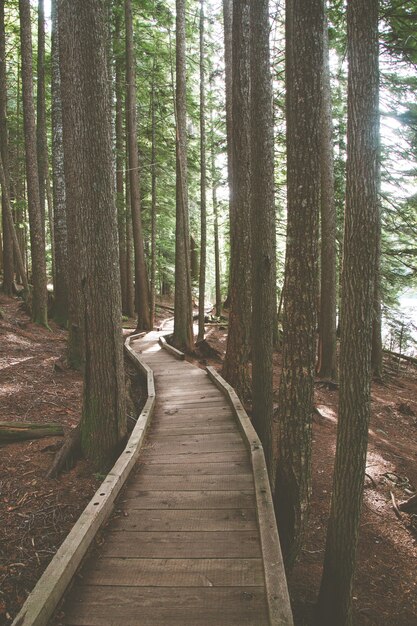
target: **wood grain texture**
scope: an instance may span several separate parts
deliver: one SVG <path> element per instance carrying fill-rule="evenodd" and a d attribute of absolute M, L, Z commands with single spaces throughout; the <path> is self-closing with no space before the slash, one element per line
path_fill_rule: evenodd
<path fill-rule="evenodd" d="M 240 509 L 164 509 L 155 509 L 125 510 L 124 504 L 122 510 L 112 521 L 111 529 L 115 530 L 134 531 L 165 531 L 169 532 L 176 531 L 217 531 L 250 530 L 255 531 L 257 527 L 256 510 L 252 508 Z"/>

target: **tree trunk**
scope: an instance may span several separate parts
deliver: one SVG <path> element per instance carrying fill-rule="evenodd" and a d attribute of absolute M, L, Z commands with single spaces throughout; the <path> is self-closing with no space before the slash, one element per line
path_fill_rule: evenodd
<path fill-rule="evenodd" d="M 126 76 L 127 88 L 126 107 L 129 165 L 130 190 L 134 248 L 135 252 L 135 284 L 136 304 L 138 315 L 137 330 L 151 330 L 150 320 L 149 287 L 145 260 L 141 216 L 140 184 L 139 179 L 139 166 L 137 140 L 136 115 L 136 83 L 133 38 L 133 28 L 131 0 L 125 0 L 126 51 Z"/>
<path fill-rule="evenodd" d="M 318 375 L 327 379 L 333 379 L 337 376 L 336 359 L 336 313 L 337 291 L 336 264 L 336 214 L 334 194 L 334 168 L 333 145 L 333 132 L 329 56 L 328 27 L 326 16 L 324 16 L 323 33 L 323 59 L 321 67 L 322 92 L 320 159 L 321 198 L 320 202 L 321 212 L 321 269 L 320 292 L 319 339 L 319 346 Z"/>
<path fill-rule="evenodd" d="M 233 100 L 233 108 L 232 115 L 233 123 L 232 146 L 233 150 L 232 163 L 233 173 L 230 265 L 231 265 L 229 329 L 223 370 L 223 376 L 235 389 L 241 399 L 247 398 L 250 392 L 249 369 L 248 365 L 250 348 L 251 306 L 251 264 L 248 255 L 250 248 L 250 77 L 249 41 L 250 37 L 249 18 L 250 4 L 248 0 L 233 4 L 233 62 L 232 66 Z"/>
<path fill-rule="evenodd" d="M 187 133 L 186 122 L 187 118 L 186 107 L 186 28 L 186 0 L 176 0 L 176 98 L 175 102 L 176 124 L 176 240 L 175 263 L 175 309 L 173 342 L 176 348 L 185 351 L 191 351 L 194 345 L 190 264 L 190 248 L 187 177 Z"/>
<path fill-rule="evenodd" d="M 26 172 L 31 247 L 33 292 L 32 301 L 32 321 L 47 326 L 47 292 L 46 269 L 44 237 L 39 194 L 39 183 L 37 167 L 37 158 L 36 139 L 35 116 L 33 98 L 32 53 L 30 0 L 19 0 L 22 66 L 22 84 L 25 142 Z"/>
<path fill-rule="evenodd" d="M 127 303 L 126 313 L 129 317 L 133 318 L 135 314 L 135 294 L 133 268 L 133 236 L 132 229 L 131 206 L 131 201 L 129 177 L 127 175 L 125 188 L 126 200 L 126 261 Z M 128 158 L 126 161 L 126 170 L 128 170 Z"/>
<path fill-rule="evenodd" d="M 46 113 L 45 90 L 45 27 L 44 0 L 38 0 L 38 35 L 37 58 L 37 79 L 36 83 L 37 87 L 36 105 L 37 109 L 36 124 L 37 160 L 39 187 L 39 194 L 43 236 L 45 239 L 46 205 L 46 190 L 45 186 L 46 182 L 47 155 L 46 134 Z"/>
<path fill-rule="evenodd" d="M 156 80 L 157 52 L 155 52 L 153 67 L 153 71 L 151 95 L 151 183 L 151 266 L 150 289 L 150 303 L 151 327 L 154 328 L 155 318 L 155 306 L 156 284 L 156 239 L 157 205 L 157 170 L 156 131 Z"/>
<path fill-rule="evenodd" d="M 378 59 L 378 0 L 350 0 L 347 5 L 348 55 L 349 68 L 348 88 L 347 168 L 345 230 L 342 281 L 340 377 L 339 415 L 332 501 L 328 526 L 323 575 L 319 599 L 319 620 L 322 625 L 350 626 L 352 622 L 352 590 L 363 488 L 364 483 L 370 409 L 372 327 L 375 280 L 376 254 L 378 239 L 378 177 L 379 131 L 378 100 L 379 82 Z"/>
<path fill-rule="evenodd" d="M 233 228 L 233 196 L 234 192 L 233 177 L 233 91 L 232 86 L 233 58 L 233 0 L 223 0 L 224 47 L 225 83 L 226 134 L 227 138 L 227 172 L 229 195 L 229 245 L 232 246 Z M 230 307 L 231 264 L 229 261 L 228 274 L 228 287 L 226 299 L 224 305 L 225 309 Z"/>
<path fill-rule="evenodd" d="M 206 262 L 207 230 L 206 210 L 207 212 L 206 199 L 206 133 L 205 110 L 205 58 L 204 47 L 205 43 L 204 30 L 204 0 L 200 0 L 200 263 L 199 286 L 199 302 L 198 333 L 197 342 L 203 341 L 205 333 L 204 321 L 205 311 Z"/>
<path fill-rule="evenodd" d="M 130 313 L 127 298 L 127 275 L 126 252 L 126 208 L 124 190 L 124 177 L 123 173 L 125 161 L 124 154 L 123 111 L 123 97 L 124 89 L 122 44 L 120 35 L 121 27 L 121 14 L 117 12 L 115 18 L 113 41 L 113 54 L 115 61 L 115 139 L 116 189 L 116 199 L 118 222 L 119 261 L 121 280 L 122 310 L 124 314 L 129 315 Z"/>
<path fill-rule="evenodd" d="M 0 0 L 0 146 L 2 162 L 7 186 L 9 185 L 8 134 L 7 125 L 7 85 L 6 70 L 5 21 L 5 0 Z M 2 248 L 3 262 L 3 292 L 10 297 L 13 293 L 14 265 L 12 232 L 8 226 L 6 200 L 2 194 L 2 224 L 3 244 Z"/>
<path fill-rule="evenodd" d="M 219 239 L 218 201 L 217 200 L 217 182 L 218 182 L 216 169 L 215 158 L 214 122 L 213 117 L 213 106 L 210 110 L 211 136 L 211 162 L 212 196 L 214 227 L 214 241 L 215 263 L 215 306 L 216 316 L 220 317 L 222 312 L 221 291 L 220 258 Z"/>
<path fill-rule="evenodd" d="M 274 132 L 272 102 L 272 83 L 270 67 L 269 40 L 270 29 L 268 0 L 260 0 L 251 4 L 250 25 L 251 38 L 250 45 L 251 85 L 251 218 L 252 253 L 252 386 L 253 424 L 263 444 L 268 468 L 272 475 L 273 376 L 273 330 L 276 312 L 275 204 L 274 193 Z"/>
<path fill-rule="evenodd" d="M 120 277 L 118 266 L 117 221 L 114 193 L 113 153 L 112 148 L 110 91 L 108 87 L 106 7 L 101 0 L 60 0 L 59 15 L 66 24 L 64 31 L 67 45 L 71 43 L 72 61 L 69 65 L 70 74 L 61 73 L 62 86 L 72 84 L 72 91 L 66 88 L 62 96 L 68 98 L 77 122 L 71 129 L 77 150 L 74 154 L 74 170 L 78 175 L 75 187 L 67 187 L 67 195 L 74 197 L 81 253 L 79 259 L 82 314 L 84 320 L 85 354 L 84 388 L 81 424 L 81 443 L 83 452 L 99 470 L 108 469 L 126 432 L 124 369 L 122 345 Z M 65 128 L 66 119 L 64 116 L 64 137 L 69 129 Z"/>
<path fill-rule="evenodd" d="M 300 551 L 311 493 L 311 434 L 316 346 L 315 337 L 316 330 L 318 271 L 317 265 L 318 247 L 318 216 L 320 196 L 320 172 L 319 165 L 321 88 L 318 68 L 322 62 L 323 0 L 313 0 L 307 5 L 299 0 L 287 0 L 286 28 L 287 194 L 288 215 L 283 320 L 283 361 L 278 404 L 278 459 L 276 467 L 274 500 L 284 560 L 287 568 L 291 568 Z"/>
<path fill-rule="evenodd" d="M 57 7 L 57 0 L 52 0 L 52 74 L 51 81 L 52 103 L 52 154 L 53 176 L 53 213 L 55 252 L 54 281 L 54 301 L 53 316 L 56 322 L 66 328 L 68 321 L 68 248 L 64 162 L 62 117 L 61 84 L 59 61 L 59 37 Z"/>

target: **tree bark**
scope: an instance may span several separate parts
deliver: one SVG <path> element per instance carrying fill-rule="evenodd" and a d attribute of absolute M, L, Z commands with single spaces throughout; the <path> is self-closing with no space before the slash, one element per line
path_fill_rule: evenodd
<path fill-rule="evenodd" d="M 365 472 L 370 406 L 372 329 L 375 282 L 376 253 L 378 241 L 379 118 L 378 21 L 379 0 L 349 0 L 347 7 L 348 49 L 349 74 L 348 79 L 347 175 L 345 228 L 342 282 L 339 416 L 332 500 L 328 526 L 323 575 L 319 599 L 319 624 L 347 626 L 352 625 L 352 588 Z"/>
<path fill-rule="evenodd" d="M 68 253 L 67 228 L 65 180 L 62 117 L 61 84 L 59 61 L 59 36 L 57 6 L 57 0 L 52 0 L 51 8 L 52 12 L 52 72 L 51 81 L 52 103 L 52 155 L 53 177 L 53 211 L 55 254 L 54 279 L 54 301 L 53 316 L 56 322 L 66 328 L 68 321 Z"/>
<path fill-rule="evenodd" d="M 115 18 L 113 41 L 113 53 L 115 60 L 115 147 L 116 155 L 115 159 L 116 167 L 116 199 L 118 219 L 119 261 L 121 280 L 122 310 L 124 314 L 129 315 L 134 312 L 129 310 L 128 300 L 127 281 L 126 240 L 126 209 L 124 187 L 124 177 L 123 172 L 125 163 L 124 152 L 123 113 L 123 96 L 124 90 L 122 45 L 120 36 L 121 24 L 121 14 L 117 12 Z"/>
<path fill-rule="evenodd" d="M 126 432 L 125 393 L 122 343 L 120 277 L 118 262 L 117 223 L 114 189 L 110 91 L 108 87 L 106 7 L 102 0 L 60 0 L 59 14 L 66 26 L 59 34 L 65 33 L 65 43 L 72 55 L 72 62 L 62 72 L 63 98 L 69 98 L 68 105 L 72 107 L 76 121 L 71 130 L 77 150 L 73 155 L 73 167 L 78 179 L 70 178 L 72 186 L 67 185 L 67 196 L 73 197 L 81 251 L 79 262 L 82 317 L 84 321 L 85 355 L 84 387 L 81 423 L 81 443 L 83 452 L 100 471 L 109 467 Z M 64 117 L 64 135 L 70 130 L 65 127 L 68 118 Z"/>
<path fill-rule="evenodd" d="M 23 110 L 24 120 L 26 171 L 31 249 L 33 294 L 32 299 L 32 320 L 39 324 L 47 326 L 47 289 L 45 251 L 44 239 L 39 192 L 39 183 L 37 167 L 37 160 L 35 116 L 33 97 L 32 50 L 30 0 L 19 0 L 20 30 L 21 38 L 22 74 Z"/>
<path fill-rule="evenodd" d="M 7 81 L 6 74 L 5 17 L 5 1 L 1 0 L 0 3 L 0 147 L 6 184 L 9 185 L 8 136 L 7 121 Z M 3 264 L 3 292 L 10 297 L 13 293 L 14 268 L 13 245 L 12 233 L 10 230 L 7 214 L 6 199 L 2 194 L 2 224 L 3 244 L 2 248 Z"/>
<path fill-rule="evenodd" d="M 207 208 L 206 201 L 206 142 L 205 99 L 205 56 L 204 47 L 205 43 L 204 6 L 204 0 L 200 0 L 200 262 L 199 285 L 199 302 L 198 333 L 197 342 L 203 341 L 205 333 L 204 321 L 205 313 L 205 295 L 206 273 L 207 220 L 206 215 Z"/>
<path fill-rule="evenodd" d="M 45 237 L 46 209 L 46 179 L 47 157 L 46 132 L 46 113 L 45 90 L 45 23 L 44 0 L 38 0 L 38 35 L 37 58 L 37 79 L 36 83 L 37 87 L 36 105 L 37 109 L 36 124 L 37 160 L 39 187 L 39 194 L 43 236 Z"/>
<path fill-rule="evenodd" d="M 127 88 L 126 107 L 129 165 L 130 190 L 135 258 L 135 283 L 136 305 L 138 315 L 137 330 L 151 330 L 150 320 L 149 287 L 145 259 L 141 215 L 141 207 L 139 173 L 139 164 L 137 142 L 136 113 L 136 83 L 133 38 L 133 26 L 131 0 L 125 0 L 126 53 L 126 76 Z"/>
<path fill-rule="evenodd" d="M 186 0 L 176 0 L 176 93 L 175 106 L 176 128 L 176 232 L 175 275 L 174 326 L 173 343 L 177 349 L 190 352 L 194 346 L 190 261 L 190 247 L 188 201 L 187 176 L 187 132 L 186 123 L 187 119 L 186 104 L 186 35 L 185 31 L 186 21 Z"/>
<path fill-rule="evenodd" d="M 156 83 L 157 53 L 155 49 L 151 95 L 151 185 L 151 266 L 150 289 L 150 303 L 151 327 L 154 328 L 155 318 L 156 275 L 156 238 L 157 216 L 157 157 L 156 134 Z"/>
<path fill-rule="evenodd" d="M 234 192 L 233 177 L 233 94 L 232 83 L 233 61 L 233 0 L 223 0 L 224 49 L 225 81 L 225 98 L 226 120 L 227 154 L 227 172 L 229 195 L 229 245 L 232 246 L 233 228 L 233 196 Z M 229 261 L 228 276 L 228 288 L 226 300 L 223 307 L 230 308 L 231 263 Z"/>
<path fill-rule="evenodd" d="M 52 423 L 45 423 L 43 424 L 37 423 L 0 422 L 0 443 L 9 443 L 18 441 L 38 439 L 39 438 L 54 436 L 60 436 L 64 435 L 62 426 L 60 424 Z"/>
<path fill-rule="evenodd" d="M 232 113 L 233 126 L 232 143 L 233 152 L 232 161 L 232 204 L 230 264 L 231 268 L 229 329 L 227 341 L 227 347 L 223 369 L 223 376 L 235 389 L 242 400 L 250 395 L 249 367 L 251 312 L 251 264 L 247 254 L 251 250 L 250 227 L 250 71 L 249 45 L 250 33 L 249 19 L 250 5 L 249 0 L 244 0 L 233 4 L 233 45 L 232 82 L 233 86 Z"/>
<path fill-rule="evenodd" d="M 318 274 L 317 262 L 318 250 L 318 216 L 320 196 L 320 174 L 319 163 L 321 92 L 320 78 L 317 69 L 322 61 L 323 0 L 312 0 L 308 5 L 301 0 L 287 0 L 286 27 L 286 73 L 287 89 L 286 100 L 287 122 L 287 236 L 283 322 L 283 360 L 278 403 L 278 459 L 276 467 L 274 500 L 284 560 L 287 568 L 291 568 L 301 549 L 311 492 L 311 434 L 313 403 Z"/>
<path fill-rule="evenodd" d="M 275 204 L 274 193 L 274 134 L 272 100 L 272 83 L 270 67 L 269 38 L 270 29 L 268 0 L 259 0 L 251 5 L 250 23 L 251 107 L 251 215 L 252 259 L 252 388 L 253 424 L 261 440 L 265 453 L 268 468 L 272 476 L 273 378 L 273 330 L 276 312 Z"/>
<path fill-rule="evenodd" d="M 214 241 L 215 263 L 215 306 L 216 316 L 220 317 L 222 312 L 221 291 L 220 255 L 219 240 L 219 226 L 218 211 L 217 188 L 217 176 L 215 158 L 216 154 L 215 149 L 214 128 L 213 111 L 213 107 L 210 108 L 210 120 L 211 128 L 210 132 L 211 136 L 211 172 L 212 194 L 213 215 L 214 221 Z"/>
<path fill-rule="evenodd" d="M 333 145 L 333 132 L 329 56 L 328 29 L 327 19 L 324 14 L 323 33 L 323 59 L 321 67 L 322 91 L 320 158 L 321 197 L 320 201 L 321 215 L 321 262 L 320 297 L 318 375 L 324 378 L 333 379 L 337 377 L 336 356 L 336 314 L 337 292 L 336 261 L 336 214 L 334 194 L 334 168 Z"/>

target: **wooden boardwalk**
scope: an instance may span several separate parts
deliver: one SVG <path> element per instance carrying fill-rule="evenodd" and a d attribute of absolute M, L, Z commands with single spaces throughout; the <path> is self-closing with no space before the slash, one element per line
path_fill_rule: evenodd
<path fill-rule="evenodd" d="M 290 620 L 271 621 L 264 571 L 265 567 L 257 517 L 254 480 L 249 451 L 243 440 L 230 404 L 204 371 L 185 361 L 179 361 L 158 345 L 158 333 L 151 333 L 131 344 L 154 373 L 157 400 L 145 447 L 117 505 L 124 513 L 110 521 L 103 535 L 105 541 L 86 561 L 68 594 L 58 618 L 51 623 L 78 626 L 134 626 L 228 626 L 290 624 Z"/>

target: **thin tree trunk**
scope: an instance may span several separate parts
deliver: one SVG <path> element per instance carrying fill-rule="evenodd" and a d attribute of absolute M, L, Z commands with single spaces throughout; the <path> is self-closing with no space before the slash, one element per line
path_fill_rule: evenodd
<path fill-rule="evenodd" d="M 210 108 L 211 139 L 211 167 L 212 189 L 212 198 L 214 222 L 214 241 L 215 263 L 215 306 L 216 316 L 220 317 L 222 312 L 221 291 L 220 262 L 219 235 L 218 205 L 217 194 L 217 176 L 215 160 L 215 147 L 214 130 L 213 107 Z"/>
<path fill-rule="evenodd" d="M 173 342 L 177 348 L 186 351 L 191 351 L 194 345 L 190 263 L 190 247 L 188 201 L 187 174 L 186 79 L 186 52 L 185 45 L 186 5 L 185 0 L 176 0 L 176 95 L 175 106 L 176 128 L 176 241 L 175 264 L 175 309 Z"/>
<path fill-rule="evenodd" d="M 7 123 L 7 92 L 6 63 L 5 58 L 6 54 L 5 37 L 5 0 L 1 0 L 0 3 L 0 148 L 5 178 L 8 186 L 9 182 L 8 136 Z M 2 222 L 3 244 L 2 250 L 3 258 L 3 292 L 7 295 L 11 296 L 13 292 L 14 266 L 13 247 L 13 236 L 10 230 L 7 215 L 6 199 L 3 194 L 2 199 Z"/>
<path fill-rule="evenodd" d="M 287 89 L 286 100 L 287 122 L 287 202 L 288 206 L 284 304 L 283 315 L 283 360 L 278 403 L 278 444 L 274 500 L 284 560 L 287 568 L 291 568 L 301 549 L 311 492 L 311 434 L 316 346 L 315 335 L 316 331 L 318 271 L 318 218 L 320 195 L 320 170 L 319 158 L 321 94 L 318 68 L 322 62 L 323 0 L 313 0 L 307 5 L 299 0 L 287 0 L 286 27 L 286 75 Z"/>
<path fill-rule="evenodd" d="M 226 120 L 227 152 L 227 171 L 229 194 L 229 242 L 230 248 L 232 247 L 233 227 L 233 195 L 235 191 L 233 181 L 233 94 L 232 84 L 233 62 L 233 0 L 223 0 L 224 49 L 225 81 L 225 98 Z M 231 261 L 229 262 L 228 275 L 228 287 L 226 299 L 224 304 L 225 308 L 230 308 Z"/>
<path fill-rule="evenodd" d="M 328 24 L 325 15 L 323 27 L 322 104 L 320 158 L 321 180 L 321 269 L 320 292 L 319 341 L 319 351 L 318 372 L 321 377 L 332 379 L 337 376 L 336 363 L 336 314 L 337 292 L 336 265 L 336 214 L 334 192 L 333 126 L 332 119 L 331 91 L 329 61 Z"/>
<path fill-rule="evenodd" d="M 133 268 L 134 264 L 133 253 L 133 236 L 132 229 L 131 206 L 131 201 L 129 176 L 126 177 L 126 187 L 125 191 L 126 197 L 126 270 L 127 292 L 126 296 L 127 298 L 127 308 L 126 312 L 129 317 L 133 318 L 135 314 L 135 298 L 134 277 Z M 126 161 L 126 171 L 128 168 L 128 158 Z"/>
<path fill-rule="evenodd" d="M 39 194 L 43 234 L 45 238 L 46 210 L 46 191 L 45 187 L 46 181 L 47 156 L 46 135 L 46 113 L 45 90 L 45 23 L 44 0 L 38 0 L 38 35 L 37 58 L 37 79 L 36 83 L 37 87 L 36 105 L 37 109 L 36 124 L 37 160 L 39 187 Z"/>
<path fill-rule="evenodd" d="M 232 196 L 231 243 L 230 264 L 231 268 L 229 331 L 227 339 L 227 348 L 223 368 L 223 374 L 227 381 L 231 384 L 242 399 L 247 398 L 250 393 L 249 366 L 251 315 L 251 274 L 250 251 L 251 247 L 250 230 L 250 75 L 249 41 L 250 37 L 249 16 L 251 3 L 247 0 L 233 4 L 233 109 L 232 113 L 233 123 L 232 145 L 233 149 L 232 166 L 233 170 L 232 177 L 233 185 Z"/>
<path fill-rule="evenodd" d="M 205 18 L 204 13 L 204 0 L 200 0 L 200 263 L 199 286 L 199 301 L 198 334 L 197 341 L 204 341 L 205 328 L 204 324 L 205 310 L 206 258 L 207 232 L 206 213 L 207 209 L 206 204 L 206 137 L 205 106 L 205 85 L 204 22 Z"/>
<path fill-rule="evenodd" d="M 39 183 L 37 167 L 36 133 L 33 95 L 31 19 L 30 0 L 19 0 L 22 65 L 22 80 L 26 167 L 27 188 L 31 247 L 33 295 L 32 300 L 32 321 L 47 326 L 47 289 L 45 251 L 44 239 L 39 192 Z"/>
<path fill-rule="evenodd" d="M 265 451 L 267 465 L 272 476 L 273 375 L 273 331 L 276 315 L 275 203 L 274 194 L 274 134 L 272 100 L 272 83 L 270 67 L 269 40 L 269 0 L 258 0 L 251 5 L 250 42 L 251 88 L 251 208 L 252 264 L 252 387 L 253 424 L 260 438 Z"/>
<path fill-rule="evenodd" d="M 153 69 L 153 73 L 151 95 L 151 141 L 152 145 L 151 150 L 151 266 L 150 289 L 150 301 L 151 327 L 153 328 L 155 320 L 155 306 L 156 284 L 156 239 L 157 205 L 157 171 L 156 130 L 156 88 L 155 84 L 156 78 L 156 69 L 157 55 L 155 51 Z"/>
<path fill-rule="evenodd" d="M 55 249 L 54 282 L 54 304 L 53 315 L 56 322 L 63 326 L 67 326 L 68 320 L 68 252 L 67 229 L 66 202 L 63 142 L 62 113 L 61 90 L 61 83 L 59 61 L 59 34 L 57 8 L 57 0 L 52 0 L 52 75 L 51 80 L 52 102 L 52 155 L 53 177 L 53 216 Z"/>
<path fill-rule="evenodd" d="M 378 0 L 349 0 L 347 7 L 348 59 L 349 64 L 348 83 L 347 169 L 345 229 L 342 280 L 340 374 L 339 414 L 332 498 L 327 534 L 324 567 L 319 599 L 319 622 L 325 626 L 350 626 L 352 622 L 352 590 L 365 472 L 370 410 L 370 397 L 373 306 L 375 291 L 375 274 L 378 240 L 379 217 L 378 204 L 379 139 Z"/>
<path fill-rule="evenodd" d="M 138 315 L 137 330 L 151 330 L 150 320 L 149 287 L 145 259 L 141 215 L 139 168 L 137 141 L 136 114 L 136 85 L 133 40 L 133 26 L 131 0 L 125 0 L 126 53 L 126 75 L 127 89 L 126 108 L 129 163 L 130 190 L 134 248 L 135 252 L 135 282 L 136 304 Z"/>

